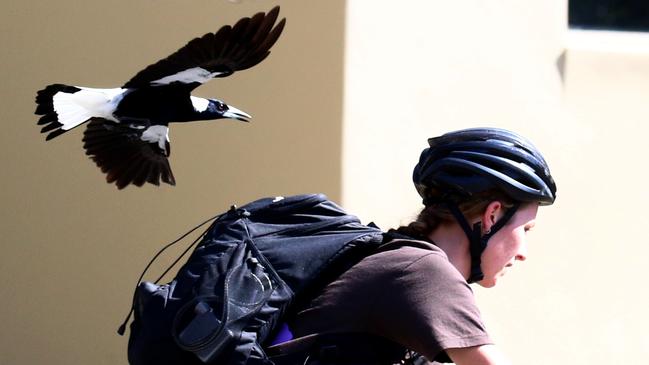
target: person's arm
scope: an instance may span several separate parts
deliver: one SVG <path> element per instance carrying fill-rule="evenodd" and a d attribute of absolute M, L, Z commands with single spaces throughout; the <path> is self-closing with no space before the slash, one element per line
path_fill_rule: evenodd
<path fill-rule="evenodd" d="M 511 364 L 498 349 L 495 345 L 483 345 L 464 348 L 449 348 L 445 350 L 449 357 L 457 365 L 509 365 Z"/>

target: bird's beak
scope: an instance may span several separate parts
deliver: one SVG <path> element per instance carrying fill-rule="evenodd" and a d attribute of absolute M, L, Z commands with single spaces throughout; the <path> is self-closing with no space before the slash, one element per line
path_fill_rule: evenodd
<path fill-rule="evenodd" d="M 223 117 L 226 118 L 236 119 L 245 122 L 249 122 L 252 117 L 248 114 L 238 109 L 231 106 L 228 106 L 228 110 L 223 113 Z"/>

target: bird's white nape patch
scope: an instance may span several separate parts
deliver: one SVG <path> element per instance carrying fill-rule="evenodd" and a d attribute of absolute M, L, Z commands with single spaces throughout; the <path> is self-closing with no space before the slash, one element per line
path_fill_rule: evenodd
<path fill-rule="evenodd" d="M 151 82 L 152 85 L 156 86 L 169 84 L 173 82 L 191 83 L 195 82 L 204 83 L 223 73 L 217 72 L 212 73 L 209 71 L 200 67 L 194 67 L 162 78 Z"/>
<path fill-rule="evenodd" d="M 190 97 L 193 106 L 195 110 L 199 112 L 203 112 L 206 111 L 209 105 L 209 100 L 207 99 L 191 96 Z"/>
<path fill-rule="evenodd" d="M 154 125 L 149 127 L 143 132 L 141 136 L 141 140 L 150 143 L 157 143 L 159 148 L 167 154 L 169 153 L 166 149 L 166 144 L 169 140 L 168 135 L 168 127 L 161 125 Z"/>

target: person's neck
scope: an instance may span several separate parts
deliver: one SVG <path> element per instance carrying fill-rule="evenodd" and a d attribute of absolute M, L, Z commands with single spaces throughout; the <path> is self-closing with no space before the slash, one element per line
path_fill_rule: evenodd
<path fill-rule="evenodd" d="M 470 275 L 471 261 L 468 238 L 467 238 L 465 233 L 457 223 L 453 222 L 451 223 L 444 223 L 437 227 L 428 237 L 431 240 L 441 249 L 445 252 L 452 265 L 467 279 Z"/>

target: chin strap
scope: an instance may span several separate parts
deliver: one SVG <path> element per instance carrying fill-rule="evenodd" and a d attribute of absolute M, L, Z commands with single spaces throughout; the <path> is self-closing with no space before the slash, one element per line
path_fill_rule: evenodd
<path fill-rule="evenodd" d="M 513 207 L 507 210 L 504 216 L 495 223 L 491 228 L 489 232 L 483 235 L 482 232 L 481 222 L 475 223 L 472 229 L 464 216 L 455 203 L 446 203 L 446 205 L 468 237 L 470 245 L 471 263 L 471 272 L 467 283 L 473 283 L 482 280 L 484 277 L 481 267 L 481 255 L 487 246 L 488 240 L 510 220 L 520 206 L 520 203 L 516 203 Z"/>

